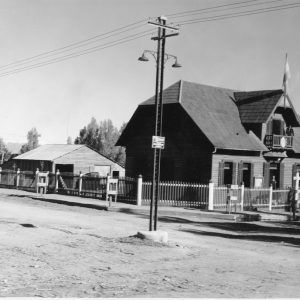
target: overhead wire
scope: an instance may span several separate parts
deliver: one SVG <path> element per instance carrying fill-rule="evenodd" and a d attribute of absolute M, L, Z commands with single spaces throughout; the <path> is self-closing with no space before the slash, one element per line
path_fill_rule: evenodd
<path fill-rule="evenodd" d="M 46 57 L 50 57 L 51 55 L 55 55 L 88 45 L 88 44 L 98 42 L 102 40 L 106 39 L 119 34 L 142 27 L 144 25 L 135 26 L 134 25 L 145 23 L 146 26 L 147 22 L 146 24 L 147 19 L 143 19 L 143 20 L 138 21 L 115 29 L 95 36 L 85 39 L 81 41 L 75 42 L 71 44 L 52 50 L 41 53 L 30 57 L 13 62 L 5 65 L 0 66 L 0 70 L 6 68 L 10 67 L 14 65 L 20 65 L 32 60 L 41 59 Z M 133 26 L 135 27 L 131 28 L 129 28 Z"/>
<path fill-rule="evenodd" d="M 245 11 L 226 14 L 221 15 L 209 16 L 210 17 L 196 19 L 186 20 L 179 22 L 179 25 L 184 25 L 197 23 L 204 22 L 214 21 L 227 19 L 240 17 L 243 16 L 255 15 L 265 13 L 277 11 L 280 11 L 288 9 L 300 7 L 300 2 L 297 2 L 289 4 L 271 7 L 258 9 L 256 10 L 251 10 Z"/>
<path fill-rule="evenodd" d="M 0 77 L 2 77 L 29 70 L 37 68 L 55 63 L 67 60 L 72 58 L 77 57 L 98 51 L 104 49 L 128 42 L 134 40 L 138 39 L 142 37 L 152 35 L 155 31 L 151 29 L 152 30 L 146 30 L 146 31 L 131 35 L 115 41 L 107 43 L 94 47 L 78 52 L 73 53 L 60 57 L 59 57 L 35 64 L 24 67 L 23 68 L 15 69 L 8 71 L 0 73 Z"/>
<path fill-rule="evenodd" d="M 174 17 L 179 16 L 185 14 L 187 14 L 198 11 L 203 11 L 212 10 L 218 8 L 226 7 L 231 6 L 233 6 L 245 3 L 256 2 L 260 0 L 246 0 L 248 1 L 243 1 L 235 2 L 227 4 L 220 5 L 208 7 L 194 10 L 190 10 L 182 12 L 175 13 L 171 14 L 167 14 L 168 17 Z"/>
<path fill-rule="evenodd" d="M 137 29 L 147 24 L 145 19 L 130 24 L 84 40 L 77 42 L 24 59 L 2 66 L 0 66 L 0 77 L 6 76 L 44 66 L 84 55 L 131 41 L 151 34 L 156 31 L 148 30 L 123 37 L 113 41 L 102 44 L 89 48 L 79 50 L 80 48 L 126 32 Z M 203 22 L 207 22 L 240 17 L 245 16 L 265 13 L 287 9 L 295 8 L 300 6 L 300 2 L 294 2 L 281 5 L 261 8 L 253 10 L 246 10 L 237 12 L 233 12 L 219 15 L 215 15 L 194 19 L 181 20 L 178 25 L 188 25 Z M 259 6 L 276 2 L 281 2 L 284 0 L 275 0 L 256 3 L 260 0 L 250 0 L 237 2 L 224 5 L 214 6 L 201 9 L 187 11 L 168 15 L 169 19 L 173 19 L 187 17 L 198 14 L 203 14 L 216 13 L 213 9 L 218 9 L 218 13 L 220 11 L 239 9 L 252 6 Z M 60 55 L 66 52 L 75 50 L 78 49 L 78 51 L 76 51 L 62 56 Z M 20 68 L 17 67 L 22 65 L 26 65 L 24 67 Z M 143 25 L 136 26 L 141 23 L 146 23 Z M 37 61 L 41 61 L 38 63 L 34 63 Z"/>
<path fill-rule="evenodd" d="M 177 14 L 176 16 L 169 15 L 167 16 L 171 19 L 178 19 L 189 16 L 204 14 L 212 13 L 230 10 L 234 10 L 253 6 L 260 6 L 273 3 L 285 1 L 286 0 L 274 0 L 261 2 L 257 3 L 256 0 L 250 0 L 252 1 L 248 1 L 240 2 L 240 4 L 256 1 L 253 3 L 231 7 L 226 7 L 231 5 L 229 5 L 217 6 L 209 8 L 200 9 L 194 10 L 181 14 L 182 15 Z"/>

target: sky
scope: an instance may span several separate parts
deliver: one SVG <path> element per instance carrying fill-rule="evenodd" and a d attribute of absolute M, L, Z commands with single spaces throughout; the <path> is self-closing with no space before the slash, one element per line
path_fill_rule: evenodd
<path fill-rule="evenodd" d="M 297 112 L 300 112 L 300 7 L 219 20 L 205 19 L 227 14 L 297 3 L 296 0 L 259 0 L 253 1 L 237 0 L 39 0 L 0 0 L 0 35 L 1 39 L 0 56 L 0 136 L 5 143 L 12 142 L 25 143 L 28 130 L 35 127 L 41 135 L 40 144 L 65 144 L 69 135 L 74 140 L 81 130 L 94 116 L 98 122 L 110 118 L 116 127 L 120 127 L 124 122 L 128 122 L 138 105 L 155 93 L 155 60 L 150 54 L 148 63 L 143 63 L 137 60 L 144 50 L 156 51 L 156 42 L 148 35 L 125 42 L 127 38 L 139 37 L 141 32 L 158 30 L 146 23 L 151 17 L 154 21 L 158 16 L 166 16 L 170 25 L 176 25 L 189 20 L 199 20 L 195 23 L 180 25 L 179 36 L 167 38 L 165 52 L 177 56 L 182 68 L 176 69 L 171 67 L 174 61 L 170 60 L 165 64 L 164 84 L 165 88 L 181 79 L 188 81 L 243 91 L 275 89 L 281 89 L 285 62 L 285 56 L 287 52 L 291 75 L 288 92 Z M 58 58 L 74 55 L 82 55 L 54 63 Z M 85 41 L 84 46 L 78 47 L 80 41 Z M 232 3 L 241 3 L 239 9 Z M 84 51 L 94 51 L 83 55 Z M 73 48 L 65 48 L 73 44 Z M 59 48 L 61 52 L 53 52 Z M 173 15 L 188 12 L 183 15 Z"/>

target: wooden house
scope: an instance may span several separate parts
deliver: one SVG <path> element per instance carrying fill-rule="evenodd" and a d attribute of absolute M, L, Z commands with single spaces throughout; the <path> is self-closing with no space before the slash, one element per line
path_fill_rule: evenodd
<path fill-rule="evenodd" d="M 82 173 L 84 174 L 94 172 L 98 172 L 100 176 L 105 176 L 108 174 L 115 176 L 125 176 L 125 169 L 117 163 L 109 159 L 96 151 L 85 145 L 75 145 L 53 144 L 48 145 L 44 145 L 20 155 L 13 159 L 16 167 L 23 171 L 36 171 L 37 167 L 41 171 L 57 172 L 58 169 L 61 172 L 65 172 L 77 174 Z"/>
<path fill-rule="evenodd" d="M 165 148 L 162 152 L 161 165 L 161 180 L 176 180 L 208 183 L 210 179 L 219 186 L 230 184 L 240 184 L 244 182 L 245 186 L 268 186 L 272 183 L 277 188 L 291 186 L 293 174 L 300 169 L 300 123 L 290 98 L 285 99 L 282 89 L 245 92 L 210 86 L 184 81 L 179 81 L 164 90 L 163 97 L 163 134 L 166 140 Z M 126 147 L 126 174 L 131 177 L 140 174 L 147 180 L 152 179 L 153 165 L 153 150 L 151 146 L 152 137 L 154 133 L 155 111 L 155 99 L 153 97 L 139 105 L 119 139 L 117 145 Z M 289 129 L 291 125 L 293 132 Z"/>

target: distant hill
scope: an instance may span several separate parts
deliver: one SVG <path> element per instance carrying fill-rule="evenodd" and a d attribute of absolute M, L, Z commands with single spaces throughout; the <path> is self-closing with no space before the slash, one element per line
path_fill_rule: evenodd
<path fill-rule="evenodd" d="M 20 152 L 21 146 L 22 148 L 23 143 L 18 143 L 8 142 L 6 145 L 9 152 L 11 152 L 13 154 L 19 154 Z"/>

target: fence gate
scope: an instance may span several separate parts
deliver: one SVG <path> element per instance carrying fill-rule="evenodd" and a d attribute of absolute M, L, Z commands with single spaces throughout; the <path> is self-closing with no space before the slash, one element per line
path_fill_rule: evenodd
<path fill-rule="evenodd" d="M 218 210 L 226 211 L 230 213 L 231 212 L 241 211 L 243 206 L 243 191 L 241 186 L 235 185 L 229 185 L 227 186 L 220 187 L 216 187 L 214 188 L 213 197 L 213 209 Z"/>
<path fill-rule="evenodd" d="M 232 185 L 227 187 L 227 210 L 229 213 L 229 215 L 232 211 L 236 212 L 237 210 L 237 206 L 241 207 L 241 199 L 238 185 Z"/>

